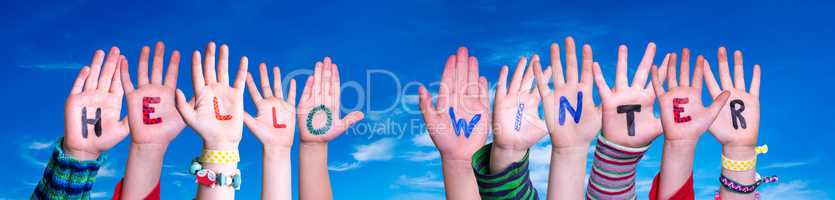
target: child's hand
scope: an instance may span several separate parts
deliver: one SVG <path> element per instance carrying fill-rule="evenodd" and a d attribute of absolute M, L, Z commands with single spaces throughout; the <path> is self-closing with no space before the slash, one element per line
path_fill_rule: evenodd
<path fill-rule="evenodd" d="M 242 135 L 243 121 L 243 94 L 245 78 L 247 72 L 248 60 L 245 56 L 241 58 L 239 70 L 234 83 L 234 87 L 229 87 L 228 64 L 228 45 L 221 45 L 217 71 L 215 73 L 215 51 L 216 47 L 214 42 L 210 42 L 207 47 L 205 60 L 201 62 L 201 56 L 199 51 L 194 51 L 192 60 L 193 80 L 195 95 L 191 101 L 187 102 L 184 94 L 178 89 L 177 94 L 177 106 L 187 124 L 194 129 L 204 139 L 204 148 L 215 150 L 237 150 Z"/>
<path fill-rule="evenodd" d="M 150 48 L 147 46 L 143 47 L 140 55 L 137 73 L 138 86 L 135 90 L 131 81 L 127 62 L 121 66 L 121 76 L 124 90 L 127 95 L 128 114 L 133 144 L 153 144 L 166 145 L 178 135 L 186 125 L 176 107 L 175 97 L 180 53 L 175 50 L 170 58 L 167 74 L 163 83 L 163 66 L 165 46 L 162 42 L 157 42 L 155 49 L 150 81 L 148 75 L 148 65 Z"/>
<path fill-rule="evenodd" d="M 745 86 L 743 61 L 742 52 L 737 50 L 734 54 L 734 79 L 732 82 L 728 61 L 726 49 L 722 46 L 718 51 L 718 55 L 721 84 L 721 89 L 710 68 L 709 62 L 705 61 L 704 70 L 708 89 L 711 95 L 715 98 L 725 91 L 730 93 L 730 100 L 728 104 L 723 104 L 718 116 L 709 129 L 719 142 L 726 146 L 731 146 L 754 147 L 757 143 L 760 115 L 759 93 L 760 85 L 761 69 L 759 65 L 754 65 L 753 74 L 751 81 L 751 85 L 747 93 Z"/>
<path fill-rule="evenodd" d="M 347 114 L 345 118 L 341 118 L 340 105 L 341 107 L 340 90 L 340 81 L 338 67 L 329 57 L 325 57 L 323 61 L 317 62 L 315 66 L 314 75 L 307 79 L 297 110 L 297 121 L 300 128 L 301 142 L 327 143 L 345 132 L 347 128 L 365 118 L 362 112 L 356 111 Z"/>
<path fill-rule="evenodd" d="M 436 106 L 432 107 L 432 97 L 424 86 L 419 89 L 420 101 L 420 107 L 430 136 L 440 152 L 443 159 L 465 161 L 471 160 L 472 154 L 484 145 L 487 137 L 491 116 L 488 109 L 489 103 L 487 92 L 487 82 L 486 78 L 479 76 L 477 58 L 468 55 L 467 48 L 461 47 L 456 54 L 449 57 L 446 63 L 441 82 Z"/>
<path fill-rule="evenodd" d="M 534 54 L 529 67 L 525 57 L 520 58 L 508 88 L 506 81 L 508 73 L 508 66 L 502 66 L 498 82 L 495 97 L 493 121 L 494 137 L 494 147 L 519 152 L 523 155 L 531 146 L 536 144 L 547 132 L 544 121 L 540 119 L 538 110 L 540 101 L 539 91 L 532 88 L 534 78 L 533 72 L 534 66 L 539 65 L 539 56 Z M 545 72 L 550 76 L 550 69 Z"/>
<path fill-rule="evenodd" d="M 597 135 L 601 128 L 601 112 L 600 107 L 595 107 L 592 90 L 593 75 L 592 70 L 593 60 L 591 46 L 583 45 L 582 66 L 582 76 L 578 78 L 576 50 L 573 38 L 567 37 L 565 41 L 566 49 L 566 71 L 567 81 L 564 75 L 559 54 L 559 48 L 556 43 L 552 44 L 550 51 L 551 65 L 549 69 L 553 69 L 553 90 L 548 89 L 549 73 L 543 75 L 539 63 L 534 64 L 537 83 L 544 102 L 544 111 L 548 129 L 551 135 L 552 146 L 556 148 L 588 148 L 593 138 Z"/>
<path fill-rule="evenodd" d="M 653 60 L 655 54 L 656 48 L 654 43 L 649 43 L 637 70 L 635 73 L 632 85 L 630 86 L 627 79 L 627 48 L 624 44 L 619 47 L 618 56 L 616 78 L 616 82 L 614 90 L 609 89 L 599 65 L 595 62 L 594 67 L 594 77 L 602 103 L 602 107 L 603 135 L 609 140 L 618 144 L 633 147 L 642 147 L 647 145 L 660 135 L 662 129 L 660 121 L 654 117 L 653 106 L 655 102 L 655 96 L 651 84 L 647 85 L 647 79 Z"/>
<path fill-rule="evenodd" d="M 128 133 L 128 120 L 120 120 L 120 112 L 124 93 L 119 74 L 119 65 L 127 65 L 127 61 L 117 47 L 112 47 L 105 62 L 104 50 L 97 50 L 89 67 L 85 66 L 80 71 L 75 81 L 70 94 L 65 103 L 65 133 L 62 145 L 66 153 L 79 160 L 93 160 L 98 158 L 101 153 L 110 149 L 126 137 Z M 104 69 L 101 68 L 104 61 Z"/>
<path fill-rule="evenodd" d="M 653 66 L 652 71 L 652 84 L 659 101 L 661 112 L 661 119 L 663 126 L 666 141 L 682 141 L 694 144 L 698 141 L 699 137 L 704 133 L 713 122 L 722 106 L 725 105 L 729 95 L 725 92 L 718 96 L 714 96 L 714 100 L 709 108 L 705 108 L 701 102 L 703 69 L 704 64 L 704 60 L 702 56 L 698 56 L 692 82 L 690 80 L 689 63 L 690 53 L 688 49 L 684 49 L 682 53 L 681 66 L 681 79 L 677 81 L 676 64 L 676 54 L 668 54 L 663 61 L 661 70 L 668 70 L 667 75 L 667 83 L 668 91 L 664 90 L 663 78 L 660 77 L 657 67 Z"/>
<path fill-rule="evenodd" d="M 289 149 L 292 146 L 295 128 L 295 120 L 296 108 L 295 110 L 296 83 L 294 79 L 290 79 L 290 85 L 286 100 L 284 97 L 280 71 L 278 67 L 273 67 L 274 83 L 274 87 L 271 88 L 268 74 L 266 64 L 262 63 L 259 67 L 260 71 L 260 83 L 263 93 L 263 97 L 259 92 L 251 73 L 247 77 L 247 87 L 253 101 L 257 108 L 257 117 L 255 118 L 248 113 L 245 114 L 244 122 L 253 134 L 266 146 L 280 147 Z"/>

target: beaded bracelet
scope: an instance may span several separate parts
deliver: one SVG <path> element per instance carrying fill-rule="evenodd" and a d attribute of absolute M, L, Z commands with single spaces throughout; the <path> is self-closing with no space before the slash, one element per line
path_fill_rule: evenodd
<path fill-rule="evenodd" d="M 240 190 L 240 186 L 242 181 L 241 174 L 240 170 L 236 169 L 233 173 L 229 174 L 217 173 L 209 169 L 204 169 L 200 163 L 198 158 L 193 159 L 193 160 L 189 170 L 189 173 L 196 176 L 195 182 L 201 185 L 207 186 L 213 188 L 217 185 L 222 186 L 228 186 L 232 187 L 236 190 Z"/>
<path fill-rule="evenodd" d="M 780 179 L 776 176 L 761 177 L 759 174 L 756 174 L 756 179 L 755 183 L 749 185 L 745 185 L 734 181 L 728 178 L 724 174 L 719 177 L 719 181 L 726 190 L 737 193 L 746 194 L 752 193 L 756 190 L 758 186 L 764 183 L 769 183 L 776 182 Z"/>

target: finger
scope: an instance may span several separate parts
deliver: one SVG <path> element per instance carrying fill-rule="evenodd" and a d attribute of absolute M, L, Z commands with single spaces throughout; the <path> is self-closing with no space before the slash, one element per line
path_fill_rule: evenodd
<path fill-rule="evenodd" d="M 661 86 L 666 80 L 666 76 L 668 71 L 669 61 L 671 55 L 670 53 L 666 53 L 664 58 L 660 66 L 657 66 L 658 75 L 660 75 L 656 78 L 662 83 Z M 647 87 L 653 86 L 651 84 L 651 83 L 646 86 Z M 653 79 L 655 78 L 657 77 L 653 77 Z"/>
<path fill-rule="evenodd" d="M 217 83 L 216 72 L 215 67 L 216 69 L 215 62 L 215 54 L 216 46 L 214 42 L 210 42 L 207 46 L 205 51 L 206 53 L 204 60 L 204 75 L 206 83 L 209 84 Z"/>
<path fill-rule="evenodd" d="M 497 82 L 496 89 L 494 97 L 497 102 L 502 100 L 505 95 L 506 97 L 507 93 L 506 80 L 509 68 L 505 65 L 500 69 L 500 73 Z"/>
<path fill-rule="evenodd" d="M 647 85 L 646 81 L 648 77 L 651 66 L 652 68 L 655 52 L 656 54 L 656 46 L 652 41 L 646 46 L 645 52 L 633 78 L 632 87 L 641 88 L 645 88 L 641 86 Z"/>
<path fill-rule="evenodd" d="M 334 101 L 334 105 L 339 105 L 341 92 L 341 84 L 339 75 L 338 66 L 337 64 L 333 64 L 331 69 L 332 77 L 331 89 L 329 89 L 333 92 L 333 96 L 332 100 Z"/>
<path fill-rule="evenodd" d="M 120 78 L 122 82 L 123 91 L 129 93 L 131 93 L 134 89 L 133 83 L 132 82 L 130 78 L 129 69 L 129 65 L 126 58 L 125 60 L 120 61 L 119 65 L 120 71 L 119 69 Z"/>
<path fill-rule="evenodd" d="M 229 52 L 228 45 L 224 44 L 220 47 L 219 53 L 218 68 L 217 67 L 218 72 L 217 74 L 218 78 L 218 82 L 224 85 L 228 85 L 229 83 L 229 75 L 228 71 L 229 65 Z M 262 77 L 265 78 L 267 77 Z"/>
<path fill-rule="evenodd" d="M 120 55 L 120 57 L 116 67 L 114 67 L 116 71 L 111 75 L 112 77 L 112 82 L 110 83 L 109 92 L 110 92 L 119 96 L 120 96 L 124 95 L 123 82 L 122 84 L 121 73 L 121 67 L 117 65 L 123 65 L 121 64 L 127 65 L 127 60 L 125 56 L 124 55 Z"/>
<path fill-rule="evenodd" d="M 588 87 L 592 87 L 593 79 L 592 64 L 593 66 L 593 54 L 591 46 L 587 44 L 585 44 L 584 46 L 583 44 L 582 55 L 582 70 L 580 76 L 580 85 L 582 85 Z"/>
<path fill-rule="evenodd" d="M 196 50 L 193 52 L 192 61 L 192 79 L 195 95 L 197 95 L 201 94 L 202 89 L 205 85 L 204 74 L 203 76 L 201 57 L 200 51 Z"/>
<path fill-rule="evenodd" d="M 602 71 L 598 62 L 594 62 L 593 65 L 593 70 L 595 85 L 597 86 L 601 99 L 604 99 L 611 95 L 611 91 L 612 92 L 607 84 Z"/>
<path fill-rule="evenodd" d="M 360 121 L 364 118 L 364 114 L 362 112 L 356 111 L 355 111 L 348 113 L 342 120 L 345 124 L 345 126 L 346 128 L 351 126 L 356 123 Z"/>
<path fill-rule="evenodd" d="M 701 94 L 701 90 L 703 82 L 703 74 L 704 58 L 702 55 L 698 55 L 700 56 L 697 56 L 696 66 L 694 68 L 693 81 L 692 79 L 691 87 L 694 88 L 699 89 L 699 94 Z"/>
<path fill-rule="evenodd" d="M 710 121 L 712 121 L 717 117 L 720 112 L 722 108 L 727 102 L 730 96 L 730 92 L 728 91 L 724 91 L 717 97 L 714 100 L 707 110 L 709 114 L 710 118 Z"/>
<path fill-rule="evenodd" d="M 80 94 L 83 90 L 84 88 L 84 84 L 87 77 L 90 72 L 90 67 L 86 66 L 85 66 L 80 69 L 78 74 L 73 84 L 73 86 L 70 93 L 72 95 L 76 94 Z"/>
<path fill-rule="evenodd" d="M 566 84 L 578 84 L 578 70 L 577 63 L 578 65 L 576 54 L 576 48 L 574 40 L 572 37 L 566 37 L 565 41 L 566 49 Z"/>
<path fill-rule="evenodd" d="M 176 97 L 177 103 L 177 108 L 181 114 L 183 118 L 184 121 L 189 124 L 194 124 L 195 111 L 194 110 L 192 106 L 186 100 L 184 93 L 179 89 L 177 89 Z"/>
<path fill-rule="evenodd" d="M 488 88 L 487 90 L 488 85 L 487 81 L 485 77 L 481 76 L 478 80 L 478 92 L 477 94 L 481 99 L 482 106 L 489 106 L 489 101 Z"/>
<path fill-rule="evenodd" d="M 102 50 L 97 50 L 94 54 L 90 67 L 90 72 L 85 82 L 84 91 L 92 91 L 97 89 L 97 85 L 99 77 L 99 74 L 101 70 L 101 66 L 103 63 L 105 56 L 104 51 Z"/>
<path fill-rule="evenodd" d="M 553 81 L 556 89 L 556 86 L 565 84 L 565 81 L 563 69 L 561 62 L 559 45 L 556 43 L 552 43 L 550 47 L 550 57 L 551 61 L 550 65 L 553 70 L 554 70 L 553 77 Z"/>
<path fill-rule="evenodd" d="M 432 97 L 424 86 L 420 86 L 419 89 L 419 105 L 422 112 L 426 114 L 432 115 L 437 111 L 433 109 L 432 108 Z"/>
<path fill-rule="evenodd" d="M 179 70 L 179 65 L 181 57 L 180 53 L 178 50 L 174 50 L 171 56 L 169 61 L 169 65 L 166 73 L 164 81 L 164 85 L 172 88 L 176 88 L 177 87 L 177 83 Z"/>
<path fill-rule="evenodd" d="M 510 85 L 508 89 L 508 94 L 515 94 L 520 90 L 523 74 L 524 71 L 527 65 L 527 59 L 525 56 L 521 56 L 523 57 L 520 57 L 511 79 Z"/>
<path fill-rule="evenodd" d="M 256 87 L 253 77 L 251 74 L 252 73 L 247 73 L 247 77 L 246 81 L 247 89 L 254 103 L 255 102 L 256 103 L 262 100 L 263 98 Z"/>
<path fill-rule="evenodd" d="M 533 71 L 533 67 L 526 67 L 525 73 L 524 73 L 520 90 L 518 91 L 521 93 L 527 93 L 531 92 L 532 89 L 534 76 Z M 531 62 L 534 63 L 540 62 L 540 59 L 538 55 L 534 54 L 534 55 Z"/>
<path fill-rule="evenodd" d="M 679 85 L 685 87 L 691 86 L 690 85 L 690 66 L 689 64 L 690 52 L 688 48 L 684 48 L 682 51 L 680 68 Z"/>
<path fill-rule="evenodd" d="M 436 109 L 439 110 L 446 110 L 449 106 L 449 99 L 450 95 L 454 92 L 454 86 L 453 88 L 455 73 L 455 62 L 456 57 L 453 55 L 449 56 L 445 65 L 444 70 L 442 74 L 441 83 L 439 89 L 439 94 L 437 98 Z"/>
<path fill-rule="evenodd" d="M 708 90 L 711 95 L 712 99 L 718 96 L 721 91 L 722 91 L 713 74 L 708 60 L 705 59 L 703 67 L 704 75 Z"/>
<path fill-rule="evenodd" d="M 540 96 L 544 96 L 548 94 L 549 94 L 550 91 L 547 86 L 547 81 L 545 77 L 547 77 L 542 71 L 540 64 L 534 62 L 533 66 L 533 70 L 535 78 L 537 85 L 537 89 L 539 92 Z M 503 71 L 507 71 L 504 68 Z M 499 80 L 502 81 L 502 79 Z"/>
<path fill-rule="evenodd" d="M 302 99 L 301 100 L 302 102 L 306 102 L 309 101 L 312 96 L 313 90 L 312 88 L 315 83 L 314 82 L 314 77 L 312 76 L 308 76 L 307 80 L 306 80 L 302 95 Z"/>
<path fill-rule="evenodd" d="M 547 82 L 549 82 L 553 72 L 551 67 L 548 67 L 548 68 L 544 70 L 543 75 L 543 80 L 546 84 L 546 89 L 547 87 Z M 541 67 L 541 60 L 540 62 L 534 63 L 534 65 L 539 66 L 540 69 Z"/>
<path fill-rule="evenodd" d="M 667 81 L 668 86 L 666 86 L 670 89 L 677 87 L 678 87 L 677 74 L 676 70 L 677 54 L 673 53 L 672 54 L 667 69 L 668 70 L 667 77 Z"/>
<path fill-rule="evenodd" d="M 99 78 L 99 83 L 96 87 L 101 91 L 105 91 L 105 92 L 110 90 L 111 83 L 113 76 L 120 61 L 121 56 L 120 52 L 118 48 L 114 46 L 110 50 L 108 57 L 106 59 L 103 69 Z"/>
<path fill-rule="evenodd" d="M 239 67 L 233 87 L 240 90 L 241 94 L 242 94 L 244 88 L 246 76 L 247 73 L 248 75 L 248 58 L 245 56 L 241 56 Z"/>
<path fill-rule="evenodd" d="M 287 100 L 291 106 L 292 105 L 294 108 L 296 104 L 296 83 L 295 79 L 291 79 L 289 89 L 287 96 Z"/>
<path fill-rule="evenodd" d="M 322 94 L 328 95 L 328 96 L 332 95 L 332 91 L 331 90 L 333 74 L 332 73 L 333 63 L 331 58 L 329 57 L 325 57 L 324 59 L 323 66 L 321 74 L 322 75 L 321 90 Z"/>
<path fill-rule="evenodd" d="M 244 115 L 244 124 L 250 129 L 254 129 L 252 128 L 257 127 L 257 120 L 251 115 L 247 112 L 245 110 Z M 252 132 L 253 134 L 257 134 L 253 131 L 249 131 Z"/>
<path fill-rule="evenodd" d="M 261 63 L 259 66 L 259 73 L 260 73 L 259 77 L 261 89 L 262 92 L 263 90 L 263 96 L 267 98 L 273 97 L 272 89 L 270 87 L 269 77 L 265 63 Z"/>
<path fill-rule="evenodd" d="M 654 90 L 654 92 L 657 97 L 661 97 L 663 96 L 665 92 L 663 86 L 662 79 L 660 79 L 657 66 L 653 65 L 651 69 L 652 78 L 651 81 L 652 86 Z"/>
<path fill-rule="evenodd" d="M 313 80 L 314 82 L 312 89 L 312 95 L 317 96 L 321 96 L 322 92 L 322 87 L 321 89 L 322 81 L 322 73 L 324 65 L 321 61 L 320 61 L 315 64 Z"/>
<path fill-rule="evenodd" d="M 479 74 L 479 66 L 477 58 L 473 56 L 470 56 L 468 62 L 468 82 L 473 83 L 478 83 L 480 75 Z M 477 87 L 473 89 L 469 89 L 469 93 L 472 94 L 478 94 L 479 92 L 478 87 Z"/>
<path fill-rule="evenodd" d="M 156 43 L 152 67 L 151 76 L 151 83 L 154 84 L 162 84 L 162 76 L 163 66 L 165 47 L 162 41 Z"/>
<path fill-rule="evenodd" d="M 149 78 L 148 74 L 149 68 L 150 47 L 146 46 L 143 46 L 143 47 L 140 54 L 137 71 L 137 80 L 138 86 L 142 86 L 148 84 L 149 82 Z"/>
<path fill-rule="evenodd" d="M 456 100 L 460 100 L 459 96 L 463 96 L 467 92 L 466 88 L 468 83 L 467 81 L 468 79 L 467 64 L 469 60 L 468 50 L 464 47 L 460 47 L 456 54 L 456 69 L 455 84 L 452 86 L 456 88 L 454 93 Z"/>
<path fill-rule="evenodd" d="M 720 47 L 718 51 L 718 55 L 719 69 L 721 85 L 723 90 L 729 90 L 734 88 L 729 70 L 729 68 L 726 48 L 724 47 Z"/>
<path fill-rule="evenodd" d="M 734 80 L 735 88 L 742 91 L 745 91 L 746 86 L 744 75 L 743 55 L 741 51 L 737 50 L 734 53 Z"/>
<path fill-rule="evenodd" d="M 628 50 L 626 45 L 620 45 L 618 50 L 618 54 L 616 70 L 616 83 L 615 88 L 619 90 L 622 89 L 629 87 L 627 77 L 627 66 Z"/>
<path fill-rule="evenodd" d="M 283 89 L 281 83 L 282 85 L 281 75 L 280 70 L 278 66 L 274 66 L 276 67 L 273 67 L 273 78 L 274 78 L 273 82 L 273 86 L 274 94 L 280 99 L 284 99 Z"/>
<path fill-rule="evenodd" d="M 752 76 L 751 87 L 750 85 L 749 93 L 756 97 L 759 97 L 760 86 L 761 76 L 761 67 L 759 64 L 755 64 Z"/>

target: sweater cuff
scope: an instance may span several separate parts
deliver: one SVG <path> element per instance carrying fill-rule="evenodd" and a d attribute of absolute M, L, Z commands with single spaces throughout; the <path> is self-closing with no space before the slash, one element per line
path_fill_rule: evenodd
<path fill-rule="evenodd" d="M 489 164 L 490 162 L 490 155 L 492 144 L 487 144 L 474 153 L 472 160 L 472 165 L 479 188 L 479 193 L 483 199 L 538 199 L 535 189 L 530 180 L 528 168 L 528 151 L 521 160 L 513 163 L 503 171 L 494 174 L 490 174 Z"/>
<path fill-rule="evenodd" d="M 635 177 L 637 164 L 648 149 L 649 145 L 637 148 L 624 146 L 613 143 L 601 135 L 598 139 L 592 168 L 592 172 L 589 179 L 589 183 L 587 195 L 587 199 L 636 199 L 635 188 Z"/>
<path fill-rule="evenodd" d="M 105 158 L 102 154 L 97 160 L 82 161 L 65 154 L 62 145 L 63 138 L 60 138 L 56 143 L 54 150 L 47 165 L 42 178 L 36 187 L 31 199 L 89 199 L 90 192 L 98 171 Z"/>

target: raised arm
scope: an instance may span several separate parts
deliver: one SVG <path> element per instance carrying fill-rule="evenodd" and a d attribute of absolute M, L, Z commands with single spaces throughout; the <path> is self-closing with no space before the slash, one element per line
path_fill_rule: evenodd
<path fill-rule="evenodd" d="M 669 199 L 674 196 L 691 177 L 696 146 L 700 137 L 713 122 L 722 106 L 726 103 L 728 96 L 727 92 L 716 96 L 711 106 L 706 109 L 701 102 L 704 58 L 698 55 L 691 83 L 689 63 L 690 53 L 688 49 L 683 49 L 681 56 L 680 79 L 676 69 L 677 54 L 668 54 L 664 60 L 662 70 L 666 69 L 667 92 L 664 88 L 664 79 L 660 77 L 658 70 L 654 65 L 652 71 L 652 83 L 655 93 L 658 98 L 662 123 L 665 137 L 661 165 L 661 170 L 657 179 L 659 187 L 654 195 L 658 199 Z"/>
<path fill-rule="evenodd" d="M 754 163 L 748 168 L 730 168 L 723 165 L 722 175 L 732 181 L 745 185 L 753 185 L 760 180 L 755 180 L 757 156 L 756 148 L 760 124 L 760 107 L 759 96 L 761 73 L 760 65 L 754 65 L 750 88 L 746 91 L 744 75 L 743 57 L 741 51 L 734 51 L 734 71 L 732 80 L 729 68 L 727 50 L 722 46 L 718 51 L 718 58 L 721 86 L 715 79 L 708 62 L 706 60 L 704 67 L 706 83 L 710 94 L 715 98 L 722 93 L 730 93 L 729 103 L 723 106 L 718 116 L 709 129 L 712 134 L 723 146 L 722 155 L 724 163 Z M 754 191 L 742 193 L 730 191 L 723 186 L 720 193 L 722 199 L 755 199 Z"/>
<path fill-rule="evenodd" d="M 175 101 L 177 77 L 180 59 L 180 53 L 175 50 L 170 57 L 167 73 L 163 82 L 163 66 L 165 47 L 163 42 L 156 43 L 150 79 L 148 75 L 149 53 L 151 49 L 147 46 L 143 47 L 140 54 L 137 75 L 138 84 L 136 89 L 131 81 L 128 64 L 121 65 L 121 76 L 124 90 L 127 96 L 128 116 L 131 133 L 131 142 L 120 199 L 128 200 L 133 199 L 143 199 L 159 184 L 162 164 L 169 143 L 181 132 L 185 125 L 180 114 L 177 110 Z"/>
<path fill-rule="evenodd" d="M 363 113 L 356 111 L 349 113 L 343 118 L 340 117 L 341 94 L 339 72 L 338 67 L 329 57 L 325 57 L 323 61 L 317 62 L 315 66 L 314 75 L 308 78 L 297 108 L 297 122 L 300 127 L 301 144 L 299 148 L 299 198 L 305 200 L 318 200 L 333 199 L 328 170 L 328 142 L 339 136 L 347 130 L 347 128 L 363 119 Z"/>
<path fill-rule="evenodd" d="M 234 199 L 235 190 L 239 189 L 241 173 L 236 167 L 239 160 L 238 146 L 242 136 L 243 122 L 243 96 L 245 77 L 247 73 L 248 61 L 246 57 L 242 57 L 233 88 L 229 84 L 228 67 L 229 63 L 228 59 L 229 51 L 227 45 L 221 45 L 219 53 L 219 59 L 216 66 L 215 61 L 215 52 L 216 46 L 214 42 L 210 42 L 205 51 L 205 60 L 201 62 L 201 55 L 199 51 L 194 51 L 192 59 L 192 77 L 195 94 L 191 101 L 187 101 L 182 91 L 177 90 L 177 107 L 186 123 L 198 133 L 203 140 L 203 153 L 193 163 L 191 167 L 191 173 L 195 175 L 198 183 L 197 199 Z"/>
<path fill-rule="evenodd" d="M 477 58 L 469 56 L 467 48 L 461 47 L 456 54 L 449 57 L 446 63 L 441 82 L 437 105 L 432 106 L 432 97 L 424 86 L 419 89 L 420 103 L 420 108 L 430 136 L 441 155 L 445 190 L 447 199 L 455 200 L 468 199 L 479 199 L 479 190 L 472 166 L 474 153 L 486 143 L 491 116 L 488 109 L 489 103 L 487 92 L 487 79 L 479 75 Z"/>
<path fill-rule="evenodd" d="M 70 93 L 65 103 L 65 127 L 64 136 L 57 144 L 44 172 L 44 176 L 40 180 L 30 199 L 89 199 L 91 190 L 96 179 L 96 175 L 104 159 L 101 155 L 124 139 L 128 133 L 128 123 L 126 119 L 120 120 L 120 112 L 124 93 L 119 74 L 119 65 L 126 65 L 127 61 L 120 53 L 118 48 L 112 47 L 105 61 L 105 53 L 101 50 L 96 51 L 90 66 L 86 66 L 81 69 L 73 85 Z"/>
<path fill-rule="evenodd" d="M 266 63 L 262 63 L 259 67 L 260 75 L 260 84 L 263 95 L 259 92 L 251 74 L 247 75 L 246 84 L 252 100 L 257 109 L 257 118 L 245 113 L 244 123 L 250 130 L 263 144 L 263 179 L 261 197 L 266 200 L 289 200 L 291 196 L 291 169 L 290 150 L 294 139 L 296 106 L 295 100 L 296 92 L 296 83 L 294 79 L 290 80 L 289 89 L 286 100 L 282 88 L 281 74 L 278 67 L 273 67 L 274 86 L 271 87 Z"/>
<path fill-rule="evenodd" d="M 661 134 L 661 122 L 653 116 L 653 108 L 655 101 L 655 96 L 651 84 L 646 84 L 656 50 L 655 43 L 649 43 L 642 59 L 635 73 L 631 86 L 627 79 L 627 48 L 624 44 L 619 47 L 616 71 L 616 81 L 614 89 L 609 89 L 599 65 L 594 62 L 594 77 L 602 103 L 602 137 L 598 138 L 593 166 L 589 180 L 587 196 L 593 199 L 635 199 L 635 179 L 637 165 L 653 140 Z"/>
<path fill-rule="evenodd" d="M 553 77 L 549 77 L 548 73 L 543 74 L 538 60 L 534 63 L 535 73 L 539 91 L 542 96 L 546 123 L 551 136 L 552 146 L 548 190 L 548 199 L 583 199 L 588 149 L 591 142 L 597 135 L 601 128 L 601 111 L 599 107 L 595 107 L 592 90 L 593 86 L 593 76 L 592 72 L 593 60 L 591 47 L 585 44 L 582 48 L 582 72 L 578 72 L 578 66 L 576 48 L 573 38 L 567 37 L 565 41 L 566 67 L 564 75 L 560 57 L 559 46 L 555 43 L 551 45 L 550 52 L 551 65 L 549 69 L 553 69 Z M 548 88 L 548 79 L 553 79 L 553 90 Z"/>

